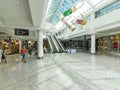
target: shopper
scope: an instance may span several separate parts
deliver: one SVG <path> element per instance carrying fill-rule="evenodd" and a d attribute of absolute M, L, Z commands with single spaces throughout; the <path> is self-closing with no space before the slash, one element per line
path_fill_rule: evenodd
<path fill-rule="evenodd" d="M 22 61 L 22 62 L 26 63 L 26 58 L 25 60 L 27 50 L 26 49 L 24 45 L 22 49 L 21 49 Z"/>
<path fill-rule="evenodd" d="M 28 51 L 28 52 L 31 58 L 32 52 L 32 48 L 30 47 Z"/>
<path fill-rule="evenodd" d="M 2 59 L 1 63 L 5 62 L 7 64 L 6 58 L 6 54 L 4 50 L 2 53 L 1 61 Z"/>
<path fill-rule="evenodd" d="M 45 45 L 43 48 L 44 53 L 47 53 L 47 49 Z"/>

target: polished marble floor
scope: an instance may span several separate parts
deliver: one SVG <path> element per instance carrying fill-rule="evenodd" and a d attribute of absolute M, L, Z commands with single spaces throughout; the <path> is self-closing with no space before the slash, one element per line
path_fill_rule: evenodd
<path fill-rule="evenodd" d="M 27 58 L 27 63 L 22 63 L 20 60 L 20 59 L 19 55 L 15 55 L 7 56 L 7 58 L 8 64 L 3 64 L 5 63 L 0 64 L 0 90 L 120 90 L 120 58 L 116 57 L 101 55 L 93 55 L 84 53 L 68 54 L 62 53 L 64 54 L 61 53 L 57 54 L 46 54 L 43 60 L 39 60 L 34 57 L 30 58 Z"/>

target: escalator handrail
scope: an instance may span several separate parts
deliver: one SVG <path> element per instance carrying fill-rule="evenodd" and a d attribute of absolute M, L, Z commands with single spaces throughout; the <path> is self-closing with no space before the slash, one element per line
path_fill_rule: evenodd
<path fill-rule="evenodd" d="M 56 52 L 57 50 L 53 41 L 51 36 L 49 36 L 50 38 L 51 44 L 53 47 L 53 52 Z"/>
<path fill-rule="evenodd" d="M 65 51 L 65 49 L 64 49 L 62 44 L 60 42 L 56 36 L 57 35 L 54 35 L 56 39 L 63 51 Z"/>
<path fill-rule="evenodd" d="M 58 53 L 59 51 L 59 49 L 57 45 L 53 36 L 54 35 L 51 35 L 51 39 L 52 39 L 56 49 L 57 49 Z"/>
<path fill-rule="evenodd" d="M 51 51 L 53 52 L 53 48 L 51 43 L 50 38 L 51 37 L 47 36 L 49 44 L 50 44 Z"/>

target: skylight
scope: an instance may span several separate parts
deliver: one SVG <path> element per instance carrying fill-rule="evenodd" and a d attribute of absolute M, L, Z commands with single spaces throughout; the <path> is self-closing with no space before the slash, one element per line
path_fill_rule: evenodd
<path fill-rule="evenodd" d="M 93 9 L 97 7 L 99 5 L 106 3 L 106 1 L 109 1 L 107 0 L 50 0 L 51 3 L 49 7 L 47 15 L 48 17 L 46 21 L 54 25 L 56 25 L 61 19 L 61 15 L 66 11 L 74 7 L 74 6 L 76 7 L 76 11 L 75 11 L 71 13 L 70 12 L 69 18 L 70 16 L 72 20 L 74 20 L 79 17 L 80 17 L 80 15 L 86 14 L 86 12 L 88 13 L 89 12 Z M 60 25 L 60 24 L 61 23 L 57 24 Z M 112 0 L 109 0 L 110 1 Z"/>

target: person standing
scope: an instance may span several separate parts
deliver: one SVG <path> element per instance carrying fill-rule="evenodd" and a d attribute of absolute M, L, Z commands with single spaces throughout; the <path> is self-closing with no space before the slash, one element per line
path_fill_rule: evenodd
<path fill-rule="evenodd" d="M 45 45 L 43 48 L 44 53 L 47 53 L 47 49 Z"/>
<path fill-rule="evenodd" d="M 22 62 L 26 63 L 26 59 L 25 59 L 27 51 L 27 50 L 24 45 L 22 49 L 21 49 L 22 61 Z"/>

